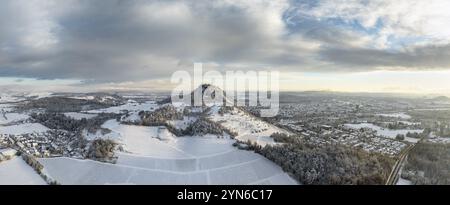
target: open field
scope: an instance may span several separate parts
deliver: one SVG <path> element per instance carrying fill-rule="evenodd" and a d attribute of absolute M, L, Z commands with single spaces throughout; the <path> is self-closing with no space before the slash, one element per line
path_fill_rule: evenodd
<path fill-rule="evenodd" d="M 23 161 L 21 157 L 14 157 L 13 159 L 5 161 L 0 163 L 0 185 L 46 185 L 46 182 L 28 165 Z"/>

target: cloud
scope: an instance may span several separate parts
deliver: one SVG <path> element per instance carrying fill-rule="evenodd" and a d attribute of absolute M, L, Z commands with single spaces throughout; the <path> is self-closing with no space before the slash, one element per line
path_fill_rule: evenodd
<path fill-rule="evenodd" d="M 397 70 L 444 70 L 449 68 L 450 62 L 450 45 L 444 45 L 442 46 L 421 46 L 400 52 L 372 49 L 350 48 L 333 48 L 325 49 L 320 52 L 323 60 L 346 66 L 352 70 L 357 69 L 366 70 L 370 69 Z"/>
<path fill-rule="evenodd" d="M 5 10 L 25 16 L 26 22 L 13 22 L 27 28 L 30 23 L 52 25 L 45 34 L 39 42 L 50 42 L 45 49 L 36 48 L 25 42 L 19 45 L 23 37 L 21 30 L 11 29 L 13 27 L 6 24 L 6 33 L 11 34 L 2 38 L 7 42 L 17 43 L 12 46 L 4 45 L 4 56 L 1 60 L 0 74 L 7 76 L 19 76 L 43 78 L 77 78 L 98 81 L 115 81 L 138 80 L 161 77 L 166 77 L 175 70 L 189 68 L 179 67 L 179 61 L 214 62 L 221 64 L 238 64 L 253 63 L 273 65 L 286 61 L 302 62 L 300 55 L 293 57 L 285 50 L 287 43 L 279 39 L 285 29 L 280 14 L 287 4 L 267 2 L 235 1 L 93 1 L 50 2 L 45 6 L 33 8 L 36 13 L 46 13 L 38 23 L 24 11 L 27 3 L 21 2 L 3 6 Z M 28 35 L 34 36 L 42 31 L 28 30 Z M 51 8 L 58 12 L 52 13 Z M 10 11 L 14 9 L 21 11 Z"/>
<path fill-rule="evenodd" d="M 277 1 L 199 0 L 191 1 L 171 0 L 167 1 L 155 0 L 150 1 L 138 0 L 87 1 L 75 0 L 60 1 L 54 0 L 5 0 L 0 7 L 0 76 L 46 79 L 78 79 L 88 83 L 119 83 L 167 78 L 176 70 L 192 70 L 192 62 L 208 63 L 212 69 L 223 70 L 236 68 L 243 69 L 278 69 L 284 71 L 308 71 L 321 72 L 340 71 L 355 72 L 385 69 L 410 69 L 415 70 L 448 69 L 449 57 L 447 38 L 450 34 L 448 16 L 449 2 L 433 0 L 426 4 L 421 1 L 386 1 L 374 0 L 330 1 L 326 0 L 294 1 L 283 0 Z"/>
<path fill-rule="evenodd" d="M 309 1 L 295 1 L 293 5 L 295 8 L 291 15 L 301 15 L 324 19 L 339 19 L 348 23 L 357 23 L 367 29 L 375 28 L 380 25 L 378 35 L 409 36 L 425 36 L 440 39 L 447 39 L 450 34 L 449 24 L 450 14 L 448 11 L 450 7 L 450 2 L 446 0 L 431 0 L 427 1 L 417 0 L 398 0 L 394 1 L 384 0 L 319 0 L 316 4 L 305 9 L 305 5 L 310 5 Z"/>

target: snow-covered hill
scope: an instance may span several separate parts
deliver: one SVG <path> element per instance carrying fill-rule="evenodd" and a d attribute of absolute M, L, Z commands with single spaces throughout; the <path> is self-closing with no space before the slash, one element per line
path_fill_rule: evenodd
<path fill-rule="evenodd" d="M 293 184 L 297 183 L 277 165 L 264 157 L 251 151 L 241 150 L 234 146 L 236 141 L 256 143 L 263 146 L 276 144 L 269 136 L 276 132 L 288 132 L 282 129 L 270 124 L 235 106 L 228 107 L 218 104 L 205 104 L 201 106 L 179 105 L 169 103 L 159 104 L 152 100 L 138 102 L 132 99 L 118 97 L 110 100 L 121 99 L 121 103 L 111 103 L 111 107 L 71 112 L 61 111 L 64 117 L 80 121 L 95 120 L 104 113 L 114 113 L 116 117 L 105 122 L 91 133 L 86 129 L 82 129 L 81 135 L 88 143 L 100 139 L 109 139 L 118 144 L 115 154 L 115 164 L 83 159 L 78 154 L 74 160 L 70 154 L 63 157 L 37 159 L 43 165 L 47 175 L 61 184 Z M 38 123 L 19 121 L 29 118 L 27 113 L 13 113 L 9 112 L 0 117 L 0 133 L 11 135 L 20 135 L 28 133 L 39 133 L 48 132 L 48 128 Z M 83 99 L 83 103 L 88 105 L 90 101 L 96 102 L 100 99 L 110 99 L 105 95 L 98 96 L 90 95 L 69 95 L 70 98 Z M 208 90 L 208 86 L 203 85 L 196 90 L 202 93 Z M 216 95 L 221 95 L 222 90 L 216 90 Z M 12 122 L 19 122 L 12 125 L 3 126 Z"/>

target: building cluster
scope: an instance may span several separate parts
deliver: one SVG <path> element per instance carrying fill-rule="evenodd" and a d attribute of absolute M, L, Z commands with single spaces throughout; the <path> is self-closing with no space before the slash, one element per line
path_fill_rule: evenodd
<path fill-rule="evenodd" d="M 361 123 L 369 121 L 377 121 L 380 117 L 375 115 L 375 113 L 386 112 L 386 110 L 396 110 L 403 109 L 408 106 L 401 104 L 387 104 L 383 102 L 368 100 L 357 100 L 359 101 L 350 100 L 346 101 L 342 100 L 331 99 L 324 100 L 319 103 L 315 102 L 311 103 L 307 102 L 299 103 L 289 103 L 281 104 L 279 118 L 276 124 L 309 139 L 312 143 L 319 144 L 336 143 L 362 149 L 367 151 L 396 156 L 408 145 L 404 142 L 378 135 L 377 132 L 371 129 L 352 129 L 342 126 L 347 123 Z"/>
<path fill-rule="evenodd" d="M 39 157 L 52 157 L 65 156 L 78 158 L 82 158 L 84 152 L 85 154 L 85 149 L 77 148 L 73 148 L 72 144 L 74 139 L 74 134 L 70 133 L 66 131 L 56 130 L 52 130 L 42 133 L 35 133 L 15 135 L 7 134 L 0 134 L 0 145 L 13 148 L 23 153 L 34 156 Z"/>

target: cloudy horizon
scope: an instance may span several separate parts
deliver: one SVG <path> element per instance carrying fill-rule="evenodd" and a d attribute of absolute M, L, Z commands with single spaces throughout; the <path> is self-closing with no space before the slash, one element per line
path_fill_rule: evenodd
<path fill-rule="evenodd" d="M 123 0 L 96 1 L 91 0 L 5 0 L 0 7 L 0 88 L 5 89 L 37 89 L 58 91 L 133 90 L 167 90 L 174 86 L 169 83 L 172 73 L 179 70 L 191 71 L 195 62 L 202 62 L 207 69 L 222 72 L 229 70 L 276 70 L 281 72 L 280 89 L 287 91 L 322 90 L 349 92 L 396 92 L 422 94 L 439 93 L 450 95 L 450 2 L 445 0 L 422 1 L 418 0 L 280 0 L 276 1 L 202 0 L 191 1 Z"/>

